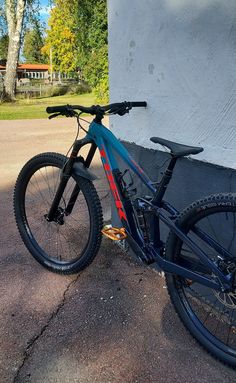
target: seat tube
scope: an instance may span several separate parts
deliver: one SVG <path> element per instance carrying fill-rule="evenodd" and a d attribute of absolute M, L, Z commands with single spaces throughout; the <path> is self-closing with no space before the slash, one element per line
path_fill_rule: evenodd
<path fill-rule="evenodd" d="M 172 177 L 173 171 L 174 168 L 177 160 L 177 157 L 172 157 L 172 158 L 168 166 L 163 175 L 153 199 L 153 204 L 157 206 L 160 206 L 162 200 L 166 191 L 168 185 Z"/>

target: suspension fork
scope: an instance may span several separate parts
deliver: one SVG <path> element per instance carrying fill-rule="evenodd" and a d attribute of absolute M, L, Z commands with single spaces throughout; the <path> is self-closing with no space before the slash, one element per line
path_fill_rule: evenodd
<path fill-rule="evenodd" d="M 73 190 L 69 201 L 67 205 L 65 210 L 65 214 L 67 215 L 71 214 L 72 211 L 75 203 L 79 194 L 80 190 L 80 188 L 78 184 L 76 183 Z M 84 166 L 87 168 L 89 168 L 95 154 L 97 147 L 95 143 L 93 142 L 91 146 L 87 156 L 84 162 Z M 79 147 L 81 148 L 82 146 L 86 144 L 86 143 Z"/>
<path fill-rule="evenodd" d="M 49 222 L 53 221 L 56 213 L 57 213 L 59 204 L 69 179 L 72 172 L 73 166 L 76 160 L 79 150 L 85 145 L 89 143 L 93 143 L 90 149 L 87 157 L 85 161 L 84 160 L 84 164 L 87 168 L 90 165 L 96 150 L 96 145 L 92 142 L 85 138 L 84 139 L 76 141 L 73 147 L 73 149 L 69 158 L 62 171 L 61 176 L 60 182 L 54 198 L 51 206 L 46 218 Z M 65 214 L 67 215 L 71 213 L 76 200 L 81 189 L 76 185 L 73 190 L 69 201 L 67 206 L 65 210 Z"/>

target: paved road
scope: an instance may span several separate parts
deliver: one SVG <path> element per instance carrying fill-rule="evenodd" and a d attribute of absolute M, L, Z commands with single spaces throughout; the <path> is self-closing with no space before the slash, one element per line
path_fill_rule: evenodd
<path fill-rule="evenodd" d="M 153 272 L 137 264 L 108 240 L 104 240 L 100 252 L 93 264 L 79 275 L 64 277 L 46 271 L 32 258 L 22 244 L 16 229 L 12 212 L 12 194 L 14 182 L 20 169 L 27 159 L 40 152 L 49 151 L 66 152 L 75 134 L 75 124 L 70 120 L 28 120 L 26 121 L 0 121 L 0 151 L 1 155 L 0 170 L 1 193 L 0 198 L 0 260 L 1 264 L 0 293 L 1 310 L 0 317 L 0 382 L 64 383 L 68 382 L 89 383 L 169 383 L 181 381 L 199 383 L 232 383 L 236 381 L 235 372 L 217 362 L 201 349 L 185 330 L 179 321 L 168 299 L 163 279 Z M 109 216 L 109 197 L 106 182 L 103 177 L 96 184 L 103 203 L 106 217 Z M 93 168 L 102 176 L 100 164 L 97 157 Z"/>

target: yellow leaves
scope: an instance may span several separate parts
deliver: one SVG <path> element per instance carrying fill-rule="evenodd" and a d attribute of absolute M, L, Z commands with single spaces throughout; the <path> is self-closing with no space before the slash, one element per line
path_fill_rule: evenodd
<path fill-rule="evenodd" d="M 51 55 L 50 54 L 50 45 L 49 44 L 45 44 L 41 49 L 41 51 L 42 55 L 47 56 Z"/>
<path fill-rule="evenodd" d="M 55 7 L 51 11 L 49 21 L 49 27 L 50 27 L 47 31 L 47 35 L 44 47 L 43 46 L 42 52 L 48 56 L 49 56 L 51 48 L 53 65 L 56 71 L 60 71 L 66 73 L 75 71 L 78 64 L 77 61 L 77 57 L 75 53 L 77 50 L 77 39 L 75 30 L 74 25 L 75 24 L 69 1 L 55 0 Z"/>
<path fill-rule="evenodd" d="M 75 34 L 66 27 L 61 31 L 61 35 L 62 39 L 66 40 L 71 43 L 75 42 Z"/>

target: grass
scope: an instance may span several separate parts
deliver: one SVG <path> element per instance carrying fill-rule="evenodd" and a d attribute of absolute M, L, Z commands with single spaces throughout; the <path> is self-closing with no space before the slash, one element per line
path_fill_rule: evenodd
<path fill-rule="evenodd" d="M 89 106 L 95 104 L 95 98 L 93 94 L 89 93 L 90 94 L 74 95 L 68 95 L 52 97 L 23 100 L 18 100 L 13 103 L 4 103 L 0 104 L 0 120 L 30 119 L 45 118 L 49 117 L 45 110 L 47 106 L 60 105 L 70 104 L 79 105 Z"/>

